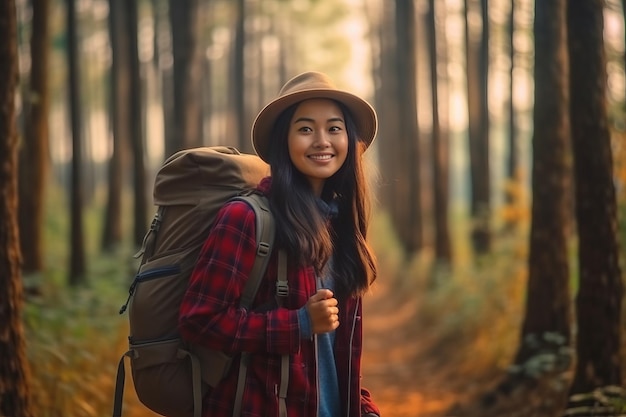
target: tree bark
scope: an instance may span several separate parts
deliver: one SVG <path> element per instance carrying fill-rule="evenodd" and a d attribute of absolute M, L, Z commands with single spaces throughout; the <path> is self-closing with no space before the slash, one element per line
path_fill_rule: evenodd
<path fill-rule="evenodd" d="M 20 248 L 18 228 L 17 151 L 18 137 L 16 125 L 15 96 L 18 82 L 17 29 L 16 5 L 14 0 L 0 1 L 0 63 L 0 111 L 0 207 L 0 335 L 0 411 L 0 416 L 29 417 L 34 416 L 29 397 L 30 386 L 29 382 L 30 376 L 25 349 L 25 343 L 22 319 L 23 293 L 20 266 Z"/>
<path fill-rule="evenodd" d="M 617 211 L 616 196 L 613 181 L 613 164 L 606 101 L 606 60 L 603 36 L 603 0 L 586 1 L 569 1 L 567 10 L 569 48 L 571 72 L 570 90 L 571 98 L 571 119 L 574 157 L 576 222 L 579 240 L 578 258 L 579 290 L 576 298 L 577 336 L 577 365 L 571 393 L 583 393 L 609 385 L 621 385 L 621 308 L 623 293 L 623 286 L 619 263 L 619 253 L 617 235 Z"/>
<path fill-rule="evenodd" d="M 251 148 L 250 139 L 248 133 L 244 127 L 246 124 L 246 110 L 244 93 L 245 91 L 245 83 L 244 70 L 245 62 L 244 58 L 245 34 L 246 1 L 244 0 L 236 0 L 236 16 L 234 40 L 234 44 L 232 50 L 232 59 L 231 61 L 232 69 L 230 73 L 230 86 L 232 105 L 232 112 L 229 118 L 231 120 L 229 132 L 230 130 L 236 139 L 237 146 L 240 150 L 248 152 Z"/>
<path fill-rule="evenodd" d="M 567 45 L 565 13 L 565 0 L 537 0 L 535 12 L 535 92 L 532 183 L 532 216 L 530 236 L 528 283 L 525 313 L 516 364 L 522 364 L 535 355 L 546 352 L 557 355 L 559 370 L 564 370 L 569 364 L 569 356 L 559 356 L 570 344 L 571 303 L 570 298 L 567 241 L 567 212 L 571 173 L 569 148 L 570 143 Z"/>
<path fill-rule="evenodd" d="M 22 269 L 24 273 L 41 271 L 44 265 L 43 250 L 44 201 L 49 161 L 48 125 L 49 107 L 48 71 L 49 53 L 50 48 L 48 30 L 49 0 L 32 0 L 33 19 L 31 41 L 31 67 L 29 91 L 26 97 L 28 102 L 25 106 L 28 112 L 27 118 L 24 128 L 23 144 L 20 150 L 19 179 L 19 224 L 21 248 L 23 260 Z"/>
<path fill-rule="evenodd" d="M 380 58 L 377 69 L 379 76 L 380 88 L 376 90 L 376 105 L 380 123 L 380 131 L 385 133 L 386 145 L 379 148 L 379 157 L 383 182 L 381 204 L 382 208 L 387 211 L 392 219 L 396 216 L 394 209 L 395 203 L 393 199 L 398 192 L 398 181 L 396 174 L 399 151 L 399 105 L 397 100 L 399 87 L 399 82 L 394 72 L 396 57 L 398 52 L 395 29 L 395 5 L 391 2 L 382 2 L 381 22 L 378 27 L 378 38 L 380 54 Z"/>
<path fill-rule="evenodd" d="M 171 30 L 168 16 L 169 12 L 168 0 L 151 0 L 153 9 L 155 41 L 155 58 L 157 70 L 157 78 L 160 82 L 161 86 L 161 102 L 163 115 L 164 135 L 164 159 L 170 156 L 178 146 L 174 126 L 173 64 L 169 58 L 172 54 Z"/>
<path fill-rule="evenodd" d="M 452 260 L 452 247 L 448 222 L 449 168 L 449 149 L 448 138 L 441 127 L 439 113 L 439 90 L 438 86 L 440 77 L 438 70 L 439 64 L 436 19 L 436 0 L 429 0 L 429 8 L 427 16 L 427 27 L 430 68 L 431 98 L 432 108 L 432 143 L 431 147 L 432 157 L 434 205 L 434 221 L 435 257 L 438 263 L 449 266 Z"/>
<path fill-rule="evenodd" d="M 519 156 L 516 113 L 514 88 L 515 76 L 515 56 L 516 54 L 514 41 L 515 33 L 515 16 L 516 2 L 512 0 L 510 8 L 508 23 L 508 29 L 509 39 L 508 39 L 510 67 L 509 68 L 509 100 L 508 104 L 509 124 L 508 149 L 508 155 L 506 165 L 506 177 L 509 184 L 505 191 L 505 203 L 510 206 L 514 210 L 520 206 L 517 190 L 523 186 L 521 183 L 521 174 L 519 166 Z M 504 229 L 508 231 L 514 230 L 519 222 L 519 218 L 515 216 L 510 216 L 505 219 Z"/>
<path fill-rule="evenodd" d="M 489 29 L 488 6 L 487 0 L 465 0 L 466 36 L 466 56 L 468 115 L 468 135 L 471 193 L 471 202 L 470 207 L 473 224 L 471 234 L 473 247 L 476 254 L 480 255 L 489 252 L 491 244 L 491 237 L 490 224 L 491 220 L 490 191 L 489 134 L 488 93 L 488 82 L 489 54 L 488 43 Z M 480 8 L 481 24 L 480 30 L 471 26 L 470 14 L 478 14 L 476 8 Z"/>
<path fill-rule="evenodd" d="M 396 167 L 394 179 L 397 183 L 396 194 L 391 198 L 395 206 L 392 210 L 394 223 L 407 257 L 421 249 L 423 244 L 423 235 L 420 162 L 420 137 L 418 129 L 417 96 L 417 87 L 415 6 L 413 0 L 396 0 L 395 20 L 397 49 L 395 74 L 398 83 L 397 98 L 399 105 L 398 111 L 399 115 L 398 158 L 393 161 Z"/>
<path fill-rule="evenodd" d="M 167 148 L 167 156 L 181 149 L 200 146 L 202 142 L 201 128 L 202 124 L 201 117 L 201 99 L 200 90 L 202 70 L 199 42 L 199 29 L 200 17 L 198 0 L 170 0 L 169 5 L 170 26 L 172 35 L 173 66 L 174 96 L 173 116 L 174 142 L 175 148 Z"/>
<path fill-rule="evenodd" d="M 83 198 L 81 174 L 82 160 L 82 135 L 80 97 L 80 80 L 78 56 L 78 42 L 77 29 L 78 23 L 76 17 L 75 0 L 67 0 L 67 22 L 68 38 L 67 55 L 69 71 L 69 101 L 71 117 L 72 143 L 72 150 L 70 200 L 71 231 L 69 283 L 73 286 L 83 283 L 85 279 L 86 269 L 83 226 Z"/>
<path fill-rule="evenodd" d="M 130 141 L 130 128 L 131 124 L 129 116 L 130 112 L 127 95 L 130 90 L 130 75 L 128 46 L 128 37 L 123 35 L 125 30 L 123 0 L 109 0 L 109 31 L 111 44 L 112 56 L 110 90 L 110 108 L 112 135 L 112 153 L 108 166 L 108 194 L 102 240 L 102 246 L 105 251 L 111 251 L 122 239 L 122 220 L 121 215 L 122 203 L 123 171 L 126 167 L 125 160 L 126 150 Z"/>
<path fill-rule="evenodd" d="M 128 36 L 129 47 L 130 81 L 131 85 L 130 93 L 131 141 L 133 156 L 134 190 L 134 220 L 133 241 L 136 246 L 141 246 L 147 227 L 147 208 L 145 155 L 143 119 L 142 114 L 142 93 L 141 72 L 138 51 L 138 7 L 137 0 L 125 0 L 126 32 Z"/>

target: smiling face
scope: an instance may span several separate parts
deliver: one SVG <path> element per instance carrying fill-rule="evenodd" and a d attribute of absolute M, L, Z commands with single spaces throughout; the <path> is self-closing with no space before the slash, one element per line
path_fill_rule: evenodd
<path fill-rule="evenodd" d="M 348 151 L 348 137 L 344 117 L 340 108 L 334 101 L 326 99 L 309 99 L 299 104 L 291 120 L 289 127 L 288 140 L 289 156 L 296 169 L 302 173 L 309 181 L 316 195 L 320 196 L 326 179 L 328 179 L 338 171 L 346 160 Z"/>

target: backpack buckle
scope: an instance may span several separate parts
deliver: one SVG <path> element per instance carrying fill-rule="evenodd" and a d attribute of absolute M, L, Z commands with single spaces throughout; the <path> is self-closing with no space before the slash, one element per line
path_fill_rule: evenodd
<path fill-rule="evenodd" d="M 278 280 L 276 283 L 276 295 L 279 297 L 286 297 L 289 293 L 289 287 L 287 281 Z"/>
<path fill-rule="evenodd" d="M 257 250 L 257 254 L 260 256 L 264 257 L 268 255 L 270 252 L 270 246 L 268 243 L 264 242 L 259 242 Z"/>
<path fill-rule="evenodd" d="M 155 214 L 152 221 L 149 229 L 157 232 L 161 229 L 160 228 L 162 221 L 162 215 L 161 210 L 158 210 Z"/>

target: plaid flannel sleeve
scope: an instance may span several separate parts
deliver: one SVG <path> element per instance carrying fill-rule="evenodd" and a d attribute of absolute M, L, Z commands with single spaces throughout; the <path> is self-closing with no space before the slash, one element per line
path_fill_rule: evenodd
<path fill-rule="evenodd" d="M 300 347 L 300 330 L 298 324 L 297 310 L 289 310 L 281 308 L 259 313 L 251 312 L 239 307 L 239 300 L 249 273 L 252 268 L 256 252 L 255 227 L 255 213 L 245 202 L 235 201 L 227 204 L 220 210 L 209 235 L 204 244 L 195 267 L 190 278 L 190 282 L 181 304 L 179 318 L 179 329 L 183 338 L 200 345 L 230 353 L 245 351 L 250 352 L 267 352 L 279 354 L 296 353 Z"/>

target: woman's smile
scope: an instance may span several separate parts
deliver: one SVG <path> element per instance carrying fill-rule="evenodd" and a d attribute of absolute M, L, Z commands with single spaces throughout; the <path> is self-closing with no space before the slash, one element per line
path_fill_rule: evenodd
<path fill-rule="evenodd" d="M 335 156 L 331 154 L 312 154 L 314 155 L 309 155 L 309 158 L 319 162 L 324 162 L 328 161 Z"/>

